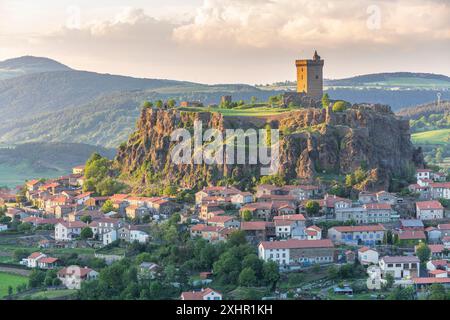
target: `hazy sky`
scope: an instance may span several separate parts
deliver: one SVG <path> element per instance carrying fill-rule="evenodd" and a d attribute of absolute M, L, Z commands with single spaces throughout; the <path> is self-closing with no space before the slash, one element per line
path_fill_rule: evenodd
<path fill-rule="evenodd" d="M 312 56 L 315 48 L 326 61 L 325 78 L 339 78 L 367 73 L 403 71 L 442 73 L 450 76 L 450 0 L 362 0 L 358 1 L 338 0 L 133 0 L 0 0 L 0 60 L 24 55 L 47 56 L 77 69 L 153 78 L 164 78 L 212 83 L 264 83 L 295 79 L 294 59 Z"/>

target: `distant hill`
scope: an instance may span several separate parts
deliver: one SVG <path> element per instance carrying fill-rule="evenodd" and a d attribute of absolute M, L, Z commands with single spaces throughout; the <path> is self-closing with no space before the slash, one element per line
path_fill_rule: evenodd
<path fill-rule="evenodd" d="M 397 112 L 398 115 L 410 120 L 416 120 L 424 116 L 428 117 L 433 114 L 450 114 L 450 101 L 442 101 L 439 105 L 435 102 L 436 103 L 429 103 L 403 109 Z"/>
<path fill-rule="evenodd" d="M 337 86 L 339 87 L 346 86 L 383 87 L 400 87 L 427 88 L 433 89 L 442 88 L 450 88 L 450 77 L 444 75 L 424 73 L 397 72 L 395 73 L 384 73 L 363 75 L 337 80 L 325 80 L 325 86 Z"/>
<path fill-rule="evenodd" d="M 24 75 L 36 73 L 58 71 L 65 71 L 72 70 L 71 68 L 56 61 L 51 59 L 38 57 L 28 56 L 21 57 L 7 60 L 0 62 L 0 80 L 12 78 Z"/>
<path fill-rule="evenodd" d="M 113 159 L 116 150 L 82 144 L 66 143 L 28 143 L 8 147 L 4 146 L 0 148 L 0 187 L 5 185 L 12 187 L 23 183 L 25 180 L 45 177 L 49 178 L 64 175 L 71 173 L 72 167 L 85 163 L 92 153 L 97 152 L 104 156 Z"/>

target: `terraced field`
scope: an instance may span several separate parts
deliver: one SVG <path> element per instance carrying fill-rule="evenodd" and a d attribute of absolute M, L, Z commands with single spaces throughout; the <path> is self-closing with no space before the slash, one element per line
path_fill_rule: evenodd
<path fill-rule="evenodd" d="M 425 144 L 446 145 L 450 145 L 450 129 L 443 129 L 439 130 L 436 130 L 417 133 L 416 133 L 412 135 L 412 139 L 413 143 L 418 144 Z"/>
<path fill-rule="evenodd" d="M 13 288 L 14 294 L 16 291 L 17 286 L 28 283 L 28 279 L 27 277 L 18 275 L 0 272 L 0 299 L 8 295 L 8 289 L 10 285 Z"/>

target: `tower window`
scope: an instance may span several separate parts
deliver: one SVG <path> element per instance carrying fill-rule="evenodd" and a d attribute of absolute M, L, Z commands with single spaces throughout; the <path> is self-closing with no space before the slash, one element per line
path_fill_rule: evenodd
<path fill-rule="evenodd" d="M 318 79 L 319 79 L 319 76 L 317 74 L 315 78 Z"/>

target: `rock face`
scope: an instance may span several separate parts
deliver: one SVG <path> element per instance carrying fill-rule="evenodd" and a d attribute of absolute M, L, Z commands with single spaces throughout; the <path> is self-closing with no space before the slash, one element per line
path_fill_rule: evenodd
<path fill-rule="evenodd" d="M 421 151 L 415 149 L 410 140 L 409 122 L 396 117 L 388 106 L 376 105 L 355 105 L 343 112 L 335 113 L 328 109 L 309 108 L 270 117 L 225 117 L 218 113 L 195 113 L 167 110 L 147 109 L 143 110 L 137 125 L 137 129 L 128 142 L 119 148 L 116 164 L 125 180 L 133 181 L 140 186 L 146 186 L 156 183 L 164 185 L 176 183 L 181 186 L 191 188 L 219 182 L 230 178 L 245 185 L 250 185 L 259 178 L 260 170 L 259 165 L 196 165 L 192 164 L 176 165 L 171 162 L 170 150 L 175 145 L 170 140 L 170 135 L 175 129 L 182 128 L 192 131 L 194 121 L 201 120 L 203 124 L 203 129 L 214 128 L 224 131 L 226 129 L 261 129 L 270 124 L 271 129 L 280 129 L 280 167 L 278 172 L 288 180 L 292 179 L 313 180 L 317 175 L 328 174 L 349 174 L 360 168 L 365 168 L 371 176 L 364 189 L 376 189 L 387 188 L 392 177 L 401 175 L 412 167 L 424 167 Z"/>

